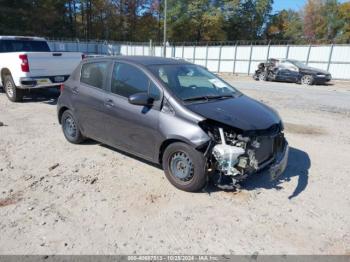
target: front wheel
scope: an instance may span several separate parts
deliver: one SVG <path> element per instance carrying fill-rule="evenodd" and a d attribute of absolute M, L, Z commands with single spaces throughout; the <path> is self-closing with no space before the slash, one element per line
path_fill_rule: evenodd
<path fill-rule="evenodd" d="M 6 75 L 4 79 L 4 90 L 9 100 L 13 102 L 18 102 L 22 101 L 24 91 L 20 89 L 17 88 L 11 76 L 12 75 Z"/>
<path fill-rule="evenodd" d="M 170 182 L 172 184 L 179 189 L 189 192 L 195 192 L 201 190 L 205 185 L 207 181 L 206 160 L 203 154 L 192 147 L 184 143 L 176 142 L 168 146 L 164 152 L 162 162 L 166 177 Z"/>
<path fill-rule="evenodd" d="M 313 77 L 310 75 L 304 75 L 301 79 L 301 84 L 304 85 L 313 85 L 314 81 Z"/>
<path fill-rule="evenodd" d="M 263 72 L 259 74 L 259 81 L 267 81 L 267 73 L 265 72 Z"/>

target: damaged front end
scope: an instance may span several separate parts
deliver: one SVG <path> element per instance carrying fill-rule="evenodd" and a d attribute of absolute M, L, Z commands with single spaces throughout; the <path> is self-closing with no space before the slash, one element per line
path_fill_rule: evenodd
<path fill-rule="evenodd" d="M 266 130 L 261 130 L 246 132 L 241 132 L 231 127 L 207 121 L 203 121 L 200 125 L 212 139 L 210 146 L 207 151 L 208 165 L 214 179 L 215 184 L 219 187 L 227 190 L 235 188 L 245 179 L 249 176 L 262 170 L 268 169 L 271 179 L 276 179 L 279 175 L 283 173 L 286 167 L 288 159 L 288 143 L 284 137 L 282 124 L 275 125 Z"/>

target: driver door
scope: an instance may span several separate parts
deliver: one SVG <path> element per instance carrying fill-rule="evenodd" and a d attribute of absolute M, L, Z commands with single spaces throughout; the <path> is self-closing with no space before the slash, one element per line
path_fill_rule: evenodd
<path fill-rule="evenodd" d="M 294 65 L 291 63 L 287 61 L 284 61 L 280 64 L 279 69 L 279 75 L 282 79 L 284 81 L 292 82 L 296 82 L 298 78 L 299 72 L 298 68 Z"/>
<path fill-rule="evenodd" d="M 155 155 L 155 147 L 157 139 L 161 136 L 158 129 L 159 117 L 162 92 L 142 69 L 132 64 L 124 62 L 118 62 L 114 64 L 105 105 L 107 118 L 105 122 L 106 124 L 108 144 L 119 148 L 152 161 Z M 128 100 L 129 96 L 141 92 L 148 92 L 155 100 L 154 105 L 150 107 L 136 105 L 130 104 Z"/>

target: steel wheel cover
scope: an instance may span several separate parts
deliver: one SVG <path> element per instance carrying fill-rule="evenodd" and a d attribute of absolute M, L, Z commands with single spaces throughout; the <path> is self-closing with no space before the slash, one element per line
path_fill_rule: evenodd
<path fill-rule="evenodd" d="M 183 182 L 186 182 L 192 179 L 194 174 L 193 164 L 191 159 L 190 158 L 185 152 L 179 151 L 180 152 L 175 152 L 171 157 L 169 163 L 170 170 L 172 175 L 177 179 Z"/>
<path fill-rule="evenodd" d="M 70 116 L 68 116 L 64 121 L 64 131 L 66 135 L 72 138 L 75 138 L 77 134 L 77 128 L 74 119 Z"/>

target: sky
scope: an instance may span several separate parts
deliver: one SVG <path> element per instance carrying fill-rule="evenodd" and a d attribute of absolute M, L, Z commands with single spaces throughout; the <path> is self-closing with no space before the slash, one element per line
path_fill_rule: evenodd
<path fill-rule="evenodd" d="M 291 9 L 298 10 L 302 8 L 307 1 L 308 0 L 274 0 L 274 11 L 279 11 L 283 9 Z M 348 1 L 350 0 L 340 0 L 338 1 L 342 3 Z"/>

